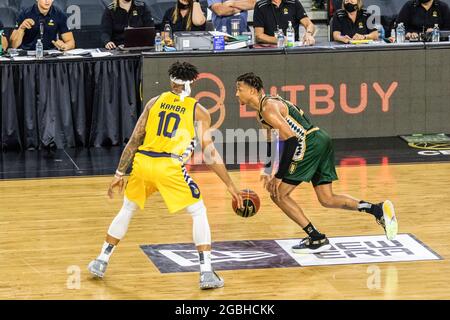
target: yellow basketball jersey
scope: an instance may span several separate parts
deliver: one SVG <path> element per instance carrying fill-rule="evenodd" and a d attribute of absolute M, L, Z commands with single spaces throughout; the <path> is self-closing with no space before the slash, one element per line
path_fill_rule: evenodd
<path fill-rule="evenodd" d="M 143 143 L 139 148 L 139 150 L 161 153 L 170 153 L 184 158 L 190 156 L 195 146 L 195 137 L 194 118 L 195 106 L 197 102 L 194 98 L 189 97 L 185 97 L 184 101 L 180 101 L 180 97 L 172 92 L 164 92 L 157 100 L 150 110 L 146 126 L 146 135 Z"/>

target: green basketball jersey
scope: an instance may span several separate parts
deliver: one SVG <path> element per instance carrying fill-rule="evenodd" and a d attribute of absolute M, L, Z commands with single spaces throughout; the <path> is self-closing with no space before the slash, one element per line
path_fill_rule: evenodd
<path fill-rule="evenodd" d="M 259 109 L 261 112 L 263 103 L 268 99 L 273 99 L 277 100 L 281 102 L 287 107 L 288 113 L 285 119 L 293 132 L 297 136 L 299 143 L 299 145 L 293 157 L 292 161 L 299 161 L 303 159 L 306 148 L 306 144 L 305 142 L 307 134 L 312 130 L 317 129 L 311 122 L 309 118 L 299 107 L 288 101 L 279 96 L 274 96 L 266 95 L 261 99 Z M 267 122 L 265 122 L 260 112 L 258 112 L 258 117 L 260 122 L 265 125 L 271 127 Z"/>

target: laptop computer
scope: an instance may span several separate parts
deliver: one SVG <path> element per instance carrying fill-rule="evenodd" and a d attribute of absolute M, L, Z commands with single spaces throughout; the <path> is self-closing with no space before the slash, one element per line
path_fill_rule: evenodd
<path fill-rule="evenodd" d="M 124 45 L 119 47 L 120 49 L 130 51 L 140 51 L 153 49 L 154 47 L 155 38 L 156 34 L 155 27 L 140 27 L 138 28 L 126 28 L 124 32 Z"/>

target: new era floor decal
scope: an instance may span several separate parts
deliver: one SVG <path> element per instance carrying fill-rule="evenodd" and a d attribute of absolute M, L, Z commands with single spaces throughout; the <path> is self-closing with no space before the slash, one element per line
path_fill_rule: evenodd
<path fill-rule="evenodd" d="M 226 270 L 315 266 L 355 264 L 430 260 L 442 260 L 440 256 L 411 234 L 399 234 L 395 240 L 389 242 L 385 236 L 361 236 L 329 238 L 332 248 L 327 251 L 315 254 L 294 254 L 290 248 L 301 240 L 299 239 L 265 240 L 233 241 L 217 242 L 213 243 L 212 260 L 213 265 L 216 270 Z M 161 273 L 186 272 L 198 272 L 198 254 L 193 244 L 159 244 L 157 245 L 141 245 L 142 249 L 155 265 Z"/>

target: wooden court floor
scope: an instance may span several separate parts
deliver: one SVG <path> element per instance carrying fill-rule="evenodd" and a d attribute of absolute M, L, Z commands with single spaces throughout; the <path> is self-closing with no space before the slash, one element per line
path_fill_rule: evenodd
<path fill-rule="evenodd" d="M 91 280 L 86 269 L 88 262 L 98 255 L 106 230 L 121 205 L 121 198 L 107 199 L 106 189 L 111 177 L 62 178 L 30 180 L 0 181 L 0 299 L 446 299 L 450 298 L 450 235 L 449 189 L 450 163 L 395 165 L 337 168 L 341 179 L 334 187 L 336 192 L 345 193 L 367 200 L 379 201 L 388 198 L 395 203 L 400 225 L 400 233 L 412 233 L 442 256 L 443 260 L 437 261 L 382 263 L 376 265 L 379 271 L 379 286 L 367 286 L 370 264 L 247 270 L 219 271 L 225 280 L 225 287 L 212 291 L 199 291 L 198 286 L 198 273 L 181 273 L 161 274 L 138 246 L 144 244 L 183 243 L 192 241 L 191 219 L 187 212 L 169 216 L 159 195 L 150 198 L 144 211 L 137 212 L 131 224 L 127 236 L 114 253 L 104 280 Z M 260 184 L 257 171 L 232 172 L 232 177 L 241 188 L 251 188 L 261 196 L 262 204 L 260 212 L 251 219 L 240 218 L 232 212 L 229 197 L 219 179 L 211 172 L 192 173 L 203 193 L 212 230 L 213 241 L 300 238 L 304 235 L 291 221 L 274 206 Z M 329 236 L 374 235 L 383 233 L 372 217 L 366 214 L 321 208 L 310 185 L 303 185 L 293 194 L 316 226 Z"/>

